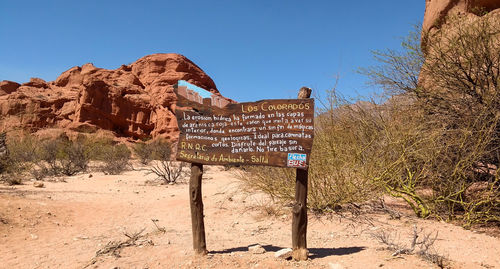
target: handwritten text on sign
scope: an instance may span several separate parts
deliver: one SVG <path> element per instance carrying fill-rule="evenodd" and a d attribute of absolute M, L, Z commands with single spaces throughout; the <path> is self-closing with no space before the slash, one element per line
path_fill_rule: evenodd
<path fill-rule="evenodd" d="M 199 112 L 188 110 L 177 110 L 176 114 L 180 131 L 180 135 L 176 159 L 189 162 L 205 164 L 244 164 L 304 168 L 308 166 L 312 146 L 314 126 L 314 99 L 283 99 L 281 100 L 263 100 L 258 102 L 229 104 L 222 109 Z"/>

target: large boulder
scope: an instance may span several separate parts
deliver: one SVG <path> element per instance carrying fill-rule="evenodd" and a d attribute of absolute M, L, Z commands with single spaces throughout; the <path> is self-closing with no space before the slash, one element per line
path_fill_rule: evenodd
<path fill-rule="evenodd" d="M 20 86 L 20 84 L 12 81 L 9 81 L 5 80 L 0 82 L 0 96 L 9 94 L 13 92 L 19 88 Z"/>
<path fill-rule="evenodd" d="M 425 32 L 431 32 L 434 30 L 438 30 L 441 26 L 447 22 L 447 17 L 450 15 L 475 15 L 477 16 L 500 8 L 500 1 L 496 0 L 426 0 L 426 6 L 422 30 Z"/>
<path fill-rule="evenodd" d="M 0 131 L 25 130 L 37 132 L 47 129 L 60 129 L 66 132 L 95 132 L 99 130 L 106 130 L 118 137 L 123 137 L 131 140 L 162 137 L 173 141 L 177 139 L 178 131 L 174 113 L 176 98 L 172 86 L 179 80 L 184 80 L 218 94 L 214 81 L 196 65 L 184 56 L 177 54 L 152 54 L 144 57 L 129 65 L 124 65 L 114 70 L 98 68 L 91 64 L 74 67 L 62 73 L 55 81 L 47 82 L 38 78 L 32 78 L 28 83 L 20 84 L 9 81 L 0 81 Z"/>
<path fill-rule="evenodd" d="M 500 25 L 500 0 L 426 0 L 426 6 L 422 28 L 422 47 L 427 64 L 433 54 L 446 51 L 449 46 L 458 44 L 450 44 L 451 40 L 463 31 L 467 31 L 467 26 L 487 24 L 494 28 Z M 421 86 L 430 88 L 434 86 L 433 77 L 427 71 L 423 69 L 419 77 L 419 82 Z M 466 51 L 457 51 L 458 55 Z"/>

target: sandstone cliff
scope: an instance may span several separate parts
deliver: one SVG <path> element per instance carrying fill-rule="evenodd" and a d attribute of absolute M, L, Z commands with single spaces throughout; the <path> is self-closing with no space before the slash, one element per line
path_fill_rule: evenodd
<path fill-rule="evenodd" d="M 470 57 L 465 57 L 466 54 L 479 53 L 477 47 L 475 51 L 466 45 L 457 44 L 456 37 L 466 34 L 470 26 L 476 27 L 487 26 L 494 29 L 500 26 L 500 0 L 426 0 L 426 6 L 423 24 L 422 25 L 422 47 L 427 63 L 423 65 L 435 70 L 422 68 L 419 78 L 419 84 L 425 88 L 436 88 L 436 80 L 441 80 L 435 75 L 430 73 L 439 73 L 438 65 L 432 64 L 432 58 L 436 63 L 440 53 L 446 53 L 448 56 L 459 60 L 454 62 L 461 62 L 465 65 Z M 451 71 L 452 67 L 456 69 L 461 69 L 458 67 L 449 65 L 445 71 Z M 489 49 L 494 51 L 499 42 Z M 471 70 L 465 70 L 467 74 Z M 461 73 L 455 70 L 459 75 Z"/>
<path fill-rule="evenodd" d="M 487 16 L 500 16 L 500 0 L 426 0 L 426 6 L 422 28 L 422 32 L 432 34 L 437 31 L 439 31 L 442 27 L 448 23 L 448 17 L 456 15 L 460 16 L 464 19 L 477 19 L 486 13 L 491 13 Z"/>
<path fill-rule="evenodd" d="M 108 130 L 116 136 L 131 139 L 140 139 L 161 137 L 172 140 L 177 139 L 178 131 L 174 113 L 176 98 L 172 86 L 179 80 L 184 80 L 218 94 L 216 86 L 212 79 L 196 65 L 184 56 L 176 54 L 153 54 L 142 58 L 129 65 L 123 65 L 115 70 L 102 69 L 89 64 L 74 67 L 62 73 L 55 81 L 47 82 L 38 78 L 32 78 L 29 82 L 21 84 L 10 81 L 0 81 L 0 131 L 27 130 L 31 132 L 40 132 L 47 128 L 61 130 L 65 132 L 95 132 L 99 130 Z"/>

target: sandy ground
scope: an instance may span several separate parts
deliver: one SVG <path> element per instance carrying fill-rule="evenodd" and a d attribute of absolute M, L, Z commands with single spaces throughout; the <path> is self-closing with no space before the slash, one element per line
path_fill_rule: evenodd
<path fill-rule="evenodd" d="M 416 255 L 390 255 L 395 252 L 388 249 L 373 236 L 385 233 L 393 236 L 392 242 L 409 245 L 414 225 L 421 229 L 420 238 L 427 234 L 438 234 L 431 250 L 449 260 L 445 263 L 452 268 L 500 268 L 500 239 L 486 234 L 467 230 L 447 223 L 417 219 L 408 214 L 397 220 L 382 212 L 366 214 L 356 218 L 333 215 L 319 217 L 309 214 L 308 243 L 311 258 L 307 261 L 299 262 L 275 258 L 274 253 L 283 248 L 291 247 L 291 217 L 290 208 L 273 206 L 262 194 L 243 192 L 233 170 L 225 171 L 219 166 L 206 167 L 203 184 L 206 235 L 209 254 L 203 257 L 194 256 L 192 249 L 191 226 L 187 184 L 163 185 L 147 183 L 154 177 L 141 171 L 130 171 L 118 176 L 104 175 L 100 173 L 85 174 L 66 178 L 66 182 L 45 182 L 45 188 L 35 188 L 31 182 L 18 186 L 0 186 L 0 268 L 278 268 L 438 268 L 436 264 L 427 261 Z M 248 246 L 259 244 L 267 251 L 262 254 L 248 252 Z M 95 255 L 108 249 L 110 242 L 116 245 L 122 243 L 123 247 L 114 252 Z M 132 236 L 144 229 L 138 239 L 127 245 L 127 235 Z"/>

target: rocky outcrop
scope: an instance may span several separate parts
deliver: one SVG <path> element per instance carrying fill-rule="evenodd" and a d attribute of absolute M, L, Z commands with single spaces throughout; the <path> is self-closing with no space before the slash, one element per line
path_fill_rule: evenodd
<path fill-rule="evenodd" d="M 449 15 L 472 15 L 479 16 L 483 14 L 500 8 L 500 0 L 426 0 L 426 6 L 422 30 L 424 32 L 431 32 L 439 29 L 444 24 L 445 24 Z"/>
<path fill-rule="evenodd" d="M 465 26 L 480 22 L 486 22 L 491 25 L 497 25 L 500 21 L 500 0 L 426 0 L 426 6 L 422 28 L 422 48 L 425 55 L 428 59 L 429 48 L 438 44 L 443 48 L 447 47 L 450 37 L 456 36 L 460 32 L 456 29 L 465 29 Z M 424 72 L 420 74 L 419 81 L 421 83 L 427 79 L 427 74 Z"/>
<path fill-rule="evenodd" d="M 90 64 L 74 67 L 62 73 L 55 81 L 47 82 L 38 78 L 32 78 L 28 83 L 20 84 L 9 81 L 0 81 L 0 131 L 10 131 L 16 129 L 28 130 L 34 132 L 49 128 L 60 129 L 76 132 L 95 132 L 102 129 L 112 132 L 115 136 L 136 139 L 162 137 L 173 140 L 177 139 L 178 131 L 174 113 L 176 98 L 172 86 L 179 80 L 184 80 L 218 94 L 214 81 L 196 65 L 184 56 L 176 54 L 153 54 L 142 58 L 129 65 L 124 65 L 114 70 L 98 68 Z"/>
<path fill-rule="evenodd" d="M 0 82 L 0 96 L 9 94 L 13 92 L 19 88 L 20 84 L 12 81 L 8 81 L 6 80 Z"/>

